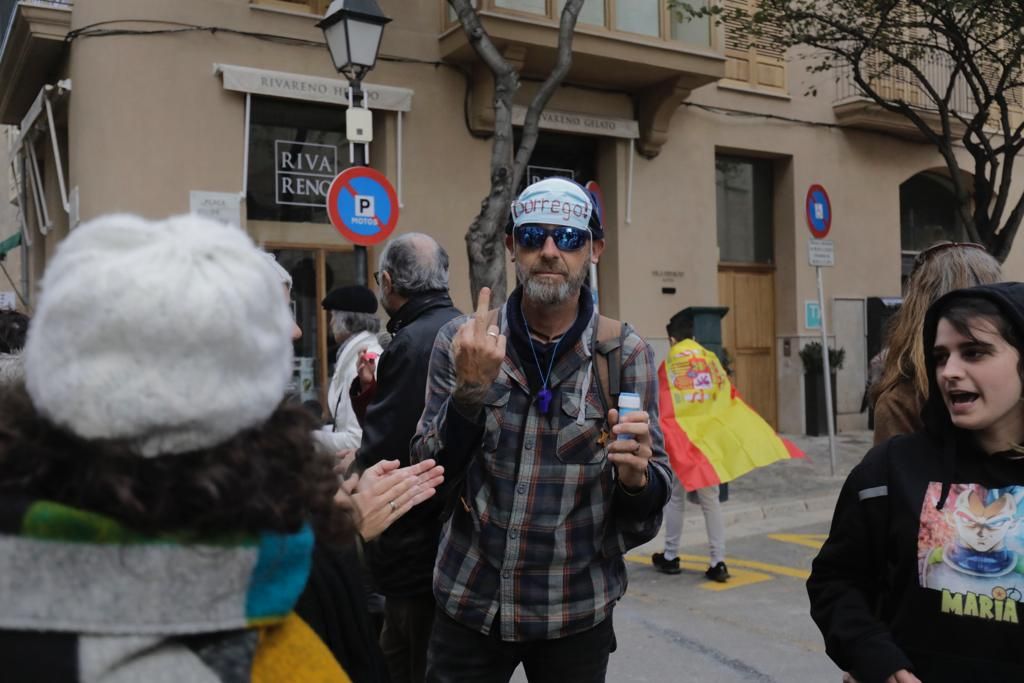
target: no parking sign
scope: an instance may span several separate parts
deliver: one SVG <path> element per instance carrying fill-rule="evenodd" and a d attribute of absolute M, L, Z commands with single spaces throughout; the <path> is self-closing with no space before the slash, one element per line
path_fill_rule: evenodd
<path fill-rule="evenodd" d="M 806 197 L 806 214 L 808 226 L 813 238 L 822 239 L 829 234 L 832 219 L 830 199 L 824 187 L 819 184 L 814 184 L 809 187 Z"/>
<path fill-rule="evenodd" d="M 346 169 L 333 179 L 327 194 L 326 207 L 330 221 L 342 236 L 360 246 L 370 246 L 380 243 L 389 237 L 397 224 L 399 213 L 397 195 L 392 185 L 385 176 L 372 168 L 359 166 Z"/>

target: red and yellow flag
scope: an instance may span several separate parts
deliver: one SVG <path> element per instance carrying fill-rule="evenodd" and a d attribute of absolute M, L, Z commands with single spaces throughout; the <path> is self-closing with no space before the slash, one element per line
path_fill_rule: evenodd
<path fill-rule="evenodd" d="M 772 428 L 740 398 L 716 356 L 691 338 L 673 345 L 659 369 L 659 398 L 660 422 L 672 467 L 686 490 L 690 491 L 730 481 L 754 469 L 784 459 L 804 457 L 804 453 L 792 443 L 776 434 Z"/>

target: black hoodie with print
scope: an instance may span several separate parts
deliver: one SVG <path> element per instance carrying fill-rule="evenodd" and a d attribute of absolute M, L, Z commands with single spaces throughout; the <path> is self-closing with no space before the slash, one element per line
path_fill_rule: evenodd
<path fill-rule="evenodd" d="M 923 411 L 925 432 L 897 437 L 872 449 L 850 474 L 840 494 L 828 539 L 814 561 L 807 587 L 811 604 L 811 615 L 823 633 L 829 657 L 861 683 L 883 683 L 900 668 L 912 671 L 923 683 L 1024 680 L 1024 462 L 1016 452 L 987 454 L 976 446 L 970 432 L 953 427 L 935 382 L 935 362 L 927 352 L 930 383 L 929 399 Z M 952 298 L 970 295 L 992 300 L 1024 340 L 1024 283 L 1000 283 L 951 292 L 935 303 L 927 315 L 924 330 L 926 350 L 933 348 L 940 309 Z"/>

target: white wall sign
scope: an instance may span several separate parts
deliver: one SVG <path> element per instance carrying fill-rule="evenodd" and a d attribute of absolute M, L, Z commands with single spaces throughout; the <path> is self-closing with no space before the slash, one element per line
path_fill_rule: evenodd
<path fill-rule="evenodd" d="M 323 207 L 332 181 L 338 173 L 337 146 L 286 140 L 275 140 L 275 196 L 277 204 Z"/>
<path fill-rule="evenodd" d="M 241 225 L 240 195 L 236 193 L 210 192 L 192 190 L 190 194 L 190 211 L 195 214 L 240 227 Z"/>
<path fill-rule="evenodd" d="M 814 239 L 808 239 L 808 251 L 809 265 L 817 267 L 830 267 L 834 266 L 834 244 L 832 240 Z"/>
<path fill-rule="evenodd" d="M 14 310 L 16 307 L 16 295 L 14 291 L 0 291 L 0 310 Z"/>
<path fill-rule="evenodd" d="M 323 102 L 349 106 L 348 95 L 349 82 L 343 79 L 327 78 L 223 64 L 214 64 L 214 74 L 222 75 L 223 86 L 226 90 L 284 98 Z M 363 83 L 369 108 L 396 111 L 411 111 L 413 90 L 409 89 Z"/>
<path fill-rule="evenodd" d="M 540 129 L 631 139 L 639 138 L 639 125 L 637 121 L 612 117 L 598 116 L 566 111 L 546 109 L 541 114 L 539 123 Z M 512 105 L 512 124 L 521 126 L 525 121 L 527 108 L 521 105 Z"/>

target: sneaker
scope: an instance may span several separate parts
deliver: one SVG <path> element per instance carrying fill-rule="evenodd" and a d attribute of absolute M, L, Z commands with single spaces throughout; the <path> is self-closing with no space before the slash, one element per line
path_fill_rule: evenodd
<path fill-rule="evenodd" d="M 720 561 L 716 564 L 708 568 L 705 573 L 706 578 L 710 580 L 722 583 L 726 582 L 730 577 L 726 564 Z"/>
<path fill-rule="evenodd" d="M 680 562 L 678 557 L 674 558 L 670 560 L 666 559 L 663 553 L 654 553 L 652 556 L 652 563 L 656 570 L 663 573 L 673 575 L 681 573 Z"/>

